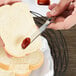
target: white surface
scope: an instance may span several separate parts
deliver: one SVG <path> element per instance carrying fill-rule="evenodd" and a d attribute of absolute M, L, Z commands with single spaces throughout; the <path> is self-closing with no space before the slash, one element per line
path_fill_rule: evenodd
<path fill-rule="evenodd" d="M 53 65 L 53 61 L 52 57 L 50 53 L 50 48 L 49 47 L 46 39 L 42 37 L 42 46 L 41 50 L 44 54 L 44 63 L 42 67 L 37 70 L 33 71 L 31 75 L 29 76 L 53 76 L 54 72 L 54 71 L 53 67 L 54 69 Z"/>
<path fill-rule="evenodd" d="M 48 9 L 48 6 L 39 5 L 37 4 L 37 0 L 21 0 L 24 2 L 28 3 L 31 11 L 32 11 L 42 14 L 44 16 L 46 16 L 46 13 L 51 10 Z M 52 4 L 53 3 L 59 3 L 60 0 L 50 0 Z"/>

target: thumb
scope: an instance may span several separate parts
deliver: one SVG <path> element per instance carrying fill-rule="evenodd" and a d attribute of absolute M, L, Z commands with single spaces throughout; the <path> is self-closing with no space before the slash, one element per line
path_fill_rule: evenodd
<path fill-rule="evenodd" d="M 59 15 L 67 9 L 71 1 L 69 0 L 61 0 L 59 4 L 55 5 L 57 6 L 51 10 L 50 13 L 51 16 L 58 16 Z"/>

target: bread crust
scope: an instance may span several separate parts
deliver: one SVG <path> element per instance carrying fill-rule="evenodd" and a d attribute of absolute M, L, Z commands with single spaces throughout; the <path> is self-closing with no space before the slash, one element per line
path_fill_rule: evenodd
<path fill-rule="evenodd" d="M 16 72 L 15 76 L 29 76 L 31 74 L 32 70 L 28 70 L 30 71 L 24 74 L 17 74 Z"/>
<path fill-rule="evenodd" d="M 9 70 L 9 66 L 2 63 L 0 63 L 0 68 L 5 70 Z"/>
<path fill-rule="evenodd" d="M 40 54 L 41 52 L 42 57 L 41 61 L 38 61 L 41 63 L 35 64 L 34 65 L 32 64 L 28 67 L 32 70 L 35 70 L 41 67 L 44 61 L 44 56 L 42 52 L 40 50 Z"/>
<path fill-rule="evenodd" d="M 44 56 L 42 52 L 41 51 L 37 51 L 38 54 L 41 54 L 38 56 L 42 57 L 39 59 L 42 59 L 38 62 L 40 63 L 35 63 L 31 64 L 33 63 L 28 63 L 29 65 L 28 69 L 29 67 L 29 71 L 25 73 L 19 74 L 20 73 L 15 73 L 15 76 L 28 76 L 32 73 L 31 72 L 41 67 L 44 61 Z M 5 65 L 7 64 L 0 63 L 0 68 L 6 71 L 12 70 L 12 69 L 14 66 L 9 67 L 11 66 L 9 65 Z M 29 55 L 30 55 L 30 54 L 29 53 Z M 33 55 L 34 55 L 34 54 L 33 53 Z M 27 56 L 28 56 L 28 55 L 27 54 Z M 11 57 L 11 59 L 12 59 L 12 58 Z M 26 64 L 26 63 L 25 62 L 25 64 Z M 14 65 L 15 65 L 15 64 L 14 63 Z"/>

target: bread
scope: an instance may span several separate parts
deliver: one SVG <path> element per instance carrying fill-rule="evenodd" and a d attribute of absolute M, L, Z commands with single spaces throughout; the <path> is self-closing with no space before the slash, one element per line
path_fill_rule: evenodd
<path fill-rule="evenodd" d="M 9 59 L 5 52 L 3 48 L 0 47 L 0 68 L 6 70 L 6 71 L 10 69 L 11 61 L 10 57 Z"/>
<path fill-rule="evenodd" d="M 10 71 L 7 71 L 3 69 L 0 68 L 0 76 L 15 76 L 13 72 L 9 70 Z"/>
<path fill-rule="evenodd" d="M 29 68 L 29 64 L 16 64 L 12 67 L 14 67 L 13 71 L 15 74 L 15 76 L 29 76 L 31 72 L 31 70 Z"/>
<path fill-rule="evenodd" d="M 33 52 L 36 51 L 41 48 L 41 38 L 40 36 L 34 41 L 25 49 L 22 49 L 21 45 L 24 39 L 28 37 L 30 37 L 32 40 L 31 35 L 39 28 L 37 28 L 35 23 L 34 22 L 33 18 L 30 13 L 30 10 L 29 10 L 27 5 L 25 3 L 20 2 L 16 3 L 10 6 L 11 5 L 7 5 L 0 7 L 0 35 L 5 45 L 4 49 L 5 49 L 6 52 L 9 52 L 7 53 L 15 57 L 22 57 L 26 55 L 24 54 L 28 54 Z"/>
<path fill-rule="evenodd" d="M 1 62 L 0 67 L 2 70 L 10 72 L 11 71 L 12 72 L 14 76 L 29 76 L 33 70 L 35 70 L 39 68 L 40 68 L 43 63 L 44 59 L 43 53 L 40 51 L 39 50 L 32 53 L 26 56 L 25 54 L 25 56 L 20 58 L 12 57 L 9 58 L 5 52 L 3 48 L 0 48 L 0 64 Z M 3 60 L 2 58 L 3 56 Z M 9 76 L 11 76 L 10 74 Z M 0 73 L 0 75 L 1 75 L 1 74 Z"/>
<path fill-rule="evenodd" d="M 31 71 L 26 70 L 26 72 L 22 74 L 18 73 L 20 74 L 16 73 L 16 74 L 11 71 L 7 71 L 3 69 L 0 69 L 0 76 L 29 76 L 31 72 Z"/>
<path fill-rule="evenodd" d="M 25 48 L 27 49 L 23 49 L 21 45 L 24 39 L 28 37 L 32 39 L 31 36 L 38 28 L 37 28 L 31 15 L 29 11 L 28 7 L 25 3 L 19 2 L 20 3 L 16 3 L 10 6 L 11 5 L 7 5 L 0 7 L 0 37 L 2 38 L 4 45 L 5 46 L 0 46 L 0 70 L 3 72 L 0 72 L 0 76 L 28 76 L 32 73 L 31 72 L 41 67 L 43 63 L 44 59 L 43 53 L 40 51 L 41 45 L 41 36 L 40 36 L 27 47 Z"/>
<path fill-rule="evenodd" d="M 43 63 L 44 59 L 43 53 L 42 52 L 38 50 L 38 51 L 32 53 L 26 56 L 21 58 L 17 58 L 13 57 L 11 58 L 14 65 L 15 64 L 25 64 L 23 63 L 28 64 L 29 64 L 29 69 L 31 70 L 35 70 L 39 68 L 40 68 Z"/>

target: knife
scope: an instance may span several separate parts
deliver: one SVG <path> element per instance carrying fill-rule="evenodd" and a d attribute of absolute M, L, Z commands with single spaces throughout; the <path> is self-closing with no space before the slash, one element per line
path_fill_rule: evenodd
<path fill-rule="evenodd" d="M 48 18 L 44 24 L 34 33 L 29 37 L 31 38 L 28 37 L 24 39 L 21 45 L 23 49 L 24 49 L 34 41 L 44 30 L 45 32 L 45 30 L 50 23 L 53 23 L 52 18 Z"/>

